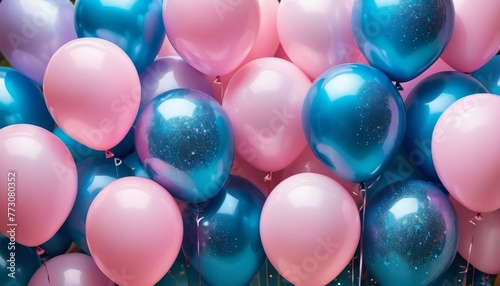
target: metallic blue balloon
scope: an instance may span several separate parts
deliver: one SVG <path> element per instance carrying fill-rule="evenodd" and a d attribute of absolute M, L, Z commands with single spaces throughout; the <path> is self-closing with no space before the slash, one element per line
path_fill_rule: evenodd
<path fill-rule="evenodd" d="M 139 160 L 136 152 L 133 152 L 127 156 L 123 161 L 132 171 L 134 176 L 150 179 L 149 175 L 147 173 L 142 166 Z"/>
<path fill-rule="evenodd" d="M 488 92 L 483 85 L 472 77 L 459 72 L 442 72 L 431 75 L 423 80 L 413 88 L 405 102 L 407 110 L 407 123 L 406 132 L 403 145 L 408 154 L 411 161 L 422 172 L 430 179 L 435 182 L 440 182 L 433 163 L 431 153 L 431 139 L 434 128 L 441 114 L 452 104 L 459 99 L 471 94 Z"/>
<path fill-rule="evenodd" d="M 464 278 L 464 272 L 467 267 L 467 261 L 458 254 L 457 254 L 452 264 L 444 274 L 435 282 L 430 285 L 435 286 L 462 286 Z M 474 269 L 472 265 L 469 265 L 469 268 L 467 272 L 467 285 L 482 286 L 493 286 L 497 275 L 491 275 L 483 273 L 481 271 Z"/>
<path fill-rule="evenodd" d="M 46 129 L 50 131 L 54 129 L 55 123 L 47 109 L 43 95 L 40 89 L 33 81 L 11 68 L 4 67 L 0 67 L 0 128 L 10 125 L 23 123 L 35 125 Z"/>
<path fill-rule="evenodd" d="M 342 64 L 334 67 L 321 74 L 313 83 L 307 94 L 303 107 L 302 119 L 305 135 L 312 150 L 319 159 L 342 179 L 352 182 L 363 182 L 376 178 L 389 163 L 402 142 L 406 125 L 404 104 L 398 92 L 386 75 L 372 67 L 360 64 Z"/>
<path fill-rule="evenodd" d="M 472 73 L 472 76 L 484 85 L 489 92 L 493 94 L 500 95 L 500 55 L 496 55 L 487 63 L 484 66 Z"/>
<path fill-rule="evenodd" d="M 234 136 L 231 124 L 228 116 L 219 103 L 208 95 L 200 91 L 191 89 L 175 89 L 167 92 L 155 98 L 143 111 L 137 121 L 135 132 L 135 145 L 137 154 L 142 165 L 150 177 L 161 185 L 177 199 L 190 203 L 198 203 L 207 201 L 216 195 L 223 186 L 229 175 L 234 158 Z"/>
<path fill-rule="evenodd" d="M 87 159 L 77 165 L 78 181 L 78 191 L 74 206 L 67 220 L 68 229 L 71 236 L 76 245 L 86 253 L 91 254 L 87 244 L 85 226 L 88 211 L 93 200 L 101 191 L 105 186 L 119 178 L 133 175 L 131 170 L 123 163 L 117 166 L 114 159 L 106 159 L 101 156 Z"/>
<path fill-rule="evenodd" d="M 458 223 L 455 211 L 447 196 L 437 187 L 431 183 L 418 180 L 398 181 L 388 186 L 375 195 L 367 204 L 363 242 L 365 263 L 369 271 L 380 284 L 385 286 L 398 285 L 429 285 L 448 269 L 456 255 L 458 244 Z"/>
<path fill-rule="evenodd" d="M 33 275 L 42 264 L 38 256 L 31 248 L 15 243 L 11 242 L 10 239 L 0 234 L 0 285 L 5 286 L 26 286 Z M 11 258 L 13 252 L 15 256 Z"/>
<path fill-rule="evenodd" d="M 387 74 L 391 80 L 402 82 L 408 81 L 416 77 L 423 72 L 435 62 L 443 52 L 451 37 L 453 31 L 455 14 L 452 0 L 362 0 L 355 0 L 352 13 L 352 29 L 358 46 L 370 64 Z"/>
<path fill-rule="evenodd" d="M 124 1 L 114 0 L 78 0 L 75 5 L 75 27 L 78 38 L 89 37 L 101 38 L 110 41 L 122 48 L 132 60 L 136 67 L 139 73 L 143 72 L 147 67 L 156 57 L 164 41 L 165 33 L 162 16 L 162 0 L 128 0 Z"/>
<path fill-rule="evenodd" d="M 182 248 L 192 267 L 198 271 L 203 279 L 210 285 L 247 285 L 261 267 L 265 257 L 264 251 L 260 238 L 260 218 L 265 198 L 258 188 L 246 179 L 232 175 L 226 184 L 217 196 L 205 203 L 197 206 L 187 206 L 182 213 L 184 220 L 184 237 Z"/>

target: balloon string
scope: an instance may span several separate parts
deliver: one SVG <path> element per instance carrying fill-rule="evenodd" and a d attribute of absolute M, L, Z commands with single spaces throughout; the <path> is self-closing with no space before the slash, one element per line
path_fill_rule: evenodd
<path fill-rule="evenodd" d="M 476 227 L 478 222 L 482 220 L 482 214 L 480 213 L 478 213 L 474 218 L 469 221 L 473 226 L 473 231 L 470 243 L 468 252 L 467 261 L 466 267 L 463 273 L 464 273 L 463 286 L 466 286 L 467 284 L 467 276 L 470 264 L 470 259 L 472 251 L 473 244 L 475 236 Z"/>
<path fill-rule="evenodd" d="M 266 286 L 269 286 L 269 262 L 267 256 L 266 258 L 266 262 L 265 260 L 266 266 Z"/>
<path fill-rule="evenodd" d="M 214 79 L 213 83 L 219 85 L 220 87 L 220 93 L 221 91 L 220 96 L 221 102 L 222 102 L 224 95 L 224 89 L 220 76 L 218 76 Z"/>
<path fill-rule="evenodd" d="M 202 280 L 201 273 L 202 272 L 201 265 L 201 257 L 200 244 L 199 225 L 200 221 L 205 217 L 201 217 L 200 219 L 199 215 L 201 211 L 201 206 L 199 205 L 197 206 L 196 217 L 196 227 L 197 245 L 198 265 L 198 278 L 199 286 L 203 285 L 202 284 Z"/>
<path fill-rule="evenodd" d="M 46 259 L 41 255 L 45 254 L 45 250 L 43 249 L 39 246 L 37 246 L 36 250 L 36 254 L 39 256 L 42 261 L 42 265 L 43 265 L 46 272 L 47 278 L 50 286 L 51 282 L 51 281 L 48 269 L 46 263 Z"/>
<path fill-rule="evenodd" d="M 362 211 L 361 233 L 360 245 L 359 250 L 360 248 L 359 254 L 360 252 L 359 258 L 360 256 L 359 269 L 359 280 L 358 285 L 361 286 L 362 284 L 363 264 L 363 243 L 364 229 L 364 225 L 366 210 L 366 184 L 364 183 L 360 183 L 360 186 L 359 186 L 363 203 L 361 207 Z"/>
<path fill-rule="evenodd" d="M 352 258 L 351 263 L 351 276 L 352 284 L 350 285 L 354 286 L 355 280 L 355 254 Z"/>

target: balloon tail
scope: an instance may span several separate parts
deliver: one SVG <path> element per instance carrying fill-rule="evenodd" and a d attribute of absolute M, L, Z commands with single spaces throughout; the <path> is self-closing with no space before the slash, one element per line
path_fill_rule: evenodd
<path fill-rule="evenodd" d="M 268 190 L 266 191 L 268 191 L 267 195 L 269 195 L 270 194 L 272 190 L 271 189 L 272 173 L 273 172 L 268 172 L 268 174 L 264 177 L 263 181 L 267 183 Z"/>
<path fill-rule="evenodd" d="M 106 159 L 110 159 L 110 158 L 114 157 L 114 154 L 109 150 L 107 150 L 105 151 Z"/>
<path fill-rule="evenodd" d="M 42 263 L 46 272 L 48 282 L 50 286 L 51 281 L 48 269 L 46 264 L 46 260 L 45 257 L 41 257 L 46 253 L 44 252 L 46 251 L 39 246 L 36 249 L 36 253 L 40 258 L 42 261 Z"/>
<path fill-rule="evenodd" d="M 463 284 L 461 285 L 466 286 L 467 284 L 467 278 L 468 272 L 470 265 L 470 259 L 472 251 L 475 236 L 475 232 L 476 228 L 478 222 L 482 220 L 482 216 L 479 212 L 476 216 L 469 221 L 473 226 L 473 231 L 471 239 L 469 246 L 467 258 L 467 262 L 465 270 L 462 272 L 464 273 Z"/>
<path fill-rule="evenodd" d="M 395 85 L 396 89 L 399 91 L 403 91 L 404 90 L 400 82 L 396 82 Z"/>
<path fill-rule="evenodd" d="M 199 205 L 197 206 L 196 217 L 196 226 L 197 246 L 198 266 L 198 280 L 199 286 L 203 285 L 202 284 L 202 280 L 201 273 L 202 272 L 201 265 L 200 245 L 200 240 L 199 229 L 200 221 L 205 217 L 201 217 L 199 216 L 201 211 L 202 211 L 201 205 Z"/>
<path fill-rule="evenodd" d="M 220 98 L 222 102 L 224 95 L 224 89 L 220 76 L 218 76 L 214 79 L 213 83 L 219 85 L 220 87 Z"/>
<path fill-rule="evenodd" d="M 362 212 L 361 231 L 361 235 L 359 250 L 359 255 L 360 259 L 359 264 L 359 272 L 358 279 L 359 277 L 358 285 L 360 286 L 362 285 L 363 265 L 363 243 L 364 229 L 364 225 L 366 210 L 366 184 L 364 183 L 360 183 L 359 189 L 360 189 L 361 196 L 363 203 L 361 207 Z"/>

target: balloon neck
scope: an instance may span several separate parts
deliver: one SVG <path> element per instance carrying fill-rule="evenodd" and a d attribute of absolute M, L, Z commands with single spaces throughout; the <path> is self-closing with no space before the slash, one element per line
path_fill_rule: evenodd
<path fill-rule="evenodd" d="M 43 256 L 41 255 L 45 254 L 45 251 L 41 246 L 37 246 L 36 249 L 36 254 L 39 256 Z"/>
<path fill-rule="evenodd" d="M 395 85 L 396 89 L 399 91 L 403 91 L 404 90 L 400 82 L 396 82 Z"/>
<path fill-rule="evenodd" d="M 481 213 L 477 213 L 474 217 L 474 218 L 469 221 L 469 222 L 475 226 L 477 222 L 482 221 L 483 218 Z"/>
<path fill-rule="evenodd" d="M 114 157 L 114 155 L 110 150 L 106 150 L 105 153 L 107 159 L 109 159 L 113 157 Z"/>
<path fill-rule="evenodd" d="M 272 180 L 272 172 L 268 172 L 268 174 L 264 177 L 264 181 L 267 182 L 273 181 Z"/>
<path fill-rule="evenodd" d="M 205 206 L 201 203 L 199 203 L 195 205 L 195 212 L 197 213 L 201 213 L 203 211 L 204 207 Z"/>
<path fill-rule="evenodd" d="M 224 95 L 224 89 L 221 78 L 220 76 L 216 76 L 216 77 L 213 82 L 215 84 L 220 86 L 220 98 L 222 102 Z"/>

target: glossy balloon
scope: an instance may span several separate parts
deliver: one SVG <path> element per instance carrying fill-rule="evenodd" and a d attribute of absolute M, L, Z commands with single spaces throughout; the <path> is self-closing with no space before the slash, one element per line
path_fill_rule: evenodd
<path fill-rule="evenodd" d="M 406 131 L 403 146 L 413 160 L 414 165 L 426 175 L 430 179 L 436 182 L 440 182 L 433 163 L 431 153 L 431 139 L 434 128 L 439 118 L 442 114 L 452 103 L 465 96 L 477 93 L 486 93 L 487 91 L 483 85 L 472 77 L 459 72 L 450 71 L 437 73 L 430 76 L 421 81 L 410 93 L 405 103 L 407 111 L 406 115 L 407 121 Z"/>
<path fill-rule="evenodd" d="M 485 86 L 489 93 L 500 95 L 500 55 L 496 55 L 487 63 L 479 69 L 472 73 L 472 76 L 475 78 Z"/>
<path fill-rule="evenodd" d="M 74 7 L 70 1 L 32 0 L 2 0 L 0 14 L 0 50 L 3 55 L 16 70 L 33 80 L 39 83 L 43 83 L 44 73 L 51 56 L 62 46 L 77 37 L 73 23 Z"/>
<path fill-rule="evenodd" d="M 101 272 L 92 258 L 93 257 L 80 253 L 70 253 L 61 255 L 49 260 L 42 266 L 38 269 L 29 282 L 28 286 L 41 286 L 64 285 L 75 285 L 110 286 L 114 286 L 115 284 Z"/>
<path fill-rule="evenodd" d="M 60 229 L 70 212 L 75 200 L 77 192 L 77 172 L 75 164 L 67 147 L 52 133 L 40 127 L 27 124 L 15 124 L 0 129 L 0 172 L 5 175 L 0 177 L 0 184 L 4 186 L 4 192 L 0 192 L 0 210 L 5 215 L 0 217 L 0 232 L 6 236 L 11 227 L 15 228 L 16 242 L 28 246 L 38 246 L 48 241 Z M 8 216 L 8 208 L 15 208 L 15 216 Z M 14 222 L 17 226 L 7 226 Z"/>
<path fill-rule="evenodd" d="M 431 183 L 418 180 L 408 180 L 394 183 L 388 186 L 375 195 L 367 204 L 363 242 L 365 263 L 369 271 L 381 285 L 429 285 L 448 269 L 454 259 L 458 245 L 458 221 L 452 205 L 445 194 L 437 187 Z"/>
<path fill-rule="evenodd" d="M 467 262 L 461 255 L 457 254 L 452 264 L 444 274 L 435 282 L 430 286 L 440 286 L 447 285 L 451 286 L 458 285 L 463 285 L 465 275 L 464 271 L 467 271 L 467 285 L 482 286 L 494 286 L 494 282 L 497 276 L 484 273 L 476 269 L 470 264 L 467 270 Z"/>
<path fill-rule="evenodd" d="M 75 5 L 75 24 L 76 32 L 79 38 L 86 37 L 92 37 L 105 39 L 119 46 L 131 58 L 139 73 L 145 70 L 148 65 L 155 59 L 164 41 L 165 33 L 162 16 L 162 0 L 138 0 L 118 1 L 96 0 L 78 0 Z"/>
<path fill-rule="evenodd" d="M 352 15 L 352 28 L 358 46 L 370 64 L 374 67 L 386 73 L 391 80 L 402 82 L 408 81 L 416 77 L 423 72 L 435 62 L 443 52 L 451 37 L 453 31 L 455 14 L 452 0 L 433 0 L 425 1 L 415 0 L 395 1 L 363 0 L 355 0 Z"/>
<path fill-rule="evenodd" d="M 124 164 L 116 165 L 114 159 L 107 159 L 103 156 L 88 158 L 77 165 L 78 179 L 78 193 L 72 210 L 67 220 L 68 229 L 72 239 L 81 250 L 88 254 L 90 253 L 87 243 L 85 227 L 88 211 L 92 202 L 102 189 L 112 182 L 119 178 L 133 175 L 132 171 Z"/>
<path fill-rule="evenodd" d="M 42 264 L 42 262 L 36 254 L 31 248 L 22 245 L 11 241 L 10 236 L 6 237 L 0 234 L 0 266 L 0 284 L 4 286 L 23 286 L 27 285 L 30 279 L 37 270 Z M 11 257 L 12 253 L 14 253 L 15 257 Z"/>
<path fill-rule="evenodd" d="M 318 158 L 341 178 L 351 182 L 362 182 L 376 178 L 390 162 L 403 140 L 406 122 L 404 104 L 398 92 L 389 79 L 381 72 L 371 67 L 360 64 L 344 64 L 332 68 L 325 72 L 314 81 L 306 96 L 302 113 L 303 128 L 310 147 Z"/>
<path fill-rule="evenodd" d="M 46 259 L 50 259 L 56 256 L 66 253 L 70 248 L 73 242 L 69 232 L 68 222 L 66 221 L 53 237 L 46 242 L 39 246 L 45 252 L 40 256 Z"/>
<path fill-rule="evenodd" d="M 265 254 L 260 240 L 259 225 L 261 213 L 265 198 L 258 188 L 246 179 L 231 175 L 227 182 L 218 195 L 202 205 L 196 206 L 187 206 L 182 212 L 185 224 L 184 237 L 182 248 L 188 260 L 193 268 L 200 272 L 202 278 L 210 285 L 246 285 L 253 277 L 260 268 L 265 258 Z"/>
<path fill-rule="evenodd" d="M 146 178 L 150 179 L 149 175 L 147 173 L 142 166 L 140 162 L 136 152 L 132 152 L 131 154 L 126 157 L 123 161 L 132 171 L 134 176 Z"/>
<path fill-rule="evenodd" d="M 234 157 L 234 137 L 232 127 L 227 114 L 215 100 L 203 92 L 189 89 L 176 89 L 163 94 L 154 99 L 143 111 L 139 117 L 136 127 L 135 140 L 136 151 L 140 161 L 150 177 L 164 187 L 176 198 L 189 203 L 197 203 L 206 201 L 216 195 L 224 184 L 228 177 Z"/>
<path fill-rule="evenodd" d="M 55 123 L 46 107 L 42 92 L 38 86 L 28 78 L 13 69 L 5 67 L 0 67 L 0 128 L 10 125 L 23 123 L 36 125 L 51 131 L 53 130 Z"/>

